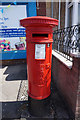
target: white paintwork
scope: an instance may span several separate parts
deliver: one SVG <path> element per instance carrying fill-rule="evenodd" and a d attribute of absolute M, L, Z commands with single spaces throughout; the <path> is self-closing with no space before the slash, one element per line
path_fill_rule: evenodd
<path fill-rule="evenodd" d="M 66 2 L 65 13 L 65 27 L 68 27 L 68 21 L 69 11 L 68 6 L 68 2 Z"/>
<path fill-rule="evenodd" d="M 73 18 L 72 25 L 77 25 L 78 23 L 78 2 L 74 2 L 73 5 Z"/>
<path fill-rule="evenodd" d="M 71 54 L 72 57 L 80 58 L 80 52 L 74 52 L 72 53 Z"/>
<path fill-rule="evenodd" d="M 69 7 L 72 5 L 73 5 L 73 9 L 72 18 L 72 25 L 77 25 L 78 23 L 78 1 L 74 0 L 73 3 L 71 3 L 71 5 L 68 5 L 68 0 L 66 0 L 66 4 L 65 15 L 65 27 L 68 27 L 69 25 Z"/>
<path fill-rule="evenodd" d="M 70 70 L 72 67 L 73 63 L 65 58 L 61 55 L 53 50 L 52 51 L 52 55 L 54 56 L 59 60 L 65 65 L 66 65 L 66 68 L 67 66 Z M 61 54 L 62 54 L 62 53 L 61 52 Z"/>

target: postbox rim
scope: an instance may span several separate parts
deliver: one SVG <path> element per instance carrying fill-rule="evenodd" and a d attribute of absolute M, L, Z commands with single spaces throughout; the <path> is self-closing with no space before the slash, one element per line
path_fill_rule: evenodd
<path fill-rule="evenodd" d="M 45 24 L 55 26 L 59 25 L 58 24 L 58 20 L 56 19 L 44 16 L 33 16 L 35 17 L 31 17 L 25 18 L 21 20 L 20 21 L 20 25 L 24 27 L 31 26 L 29 25 L 34 25 L 35 23 L 35 26 L 40 24 L 44 24 L 45 26 Z"/>

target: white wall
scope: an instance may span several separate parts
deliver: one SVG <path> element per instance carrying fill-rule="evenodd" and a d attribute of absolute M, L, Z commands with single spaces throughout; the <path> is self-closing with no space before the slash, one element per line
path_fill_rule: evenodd
<path fill-rule="evenodd" d="M 74 25 L 78 24 L 78 2 L 77 2 L 74 0 L 73 4 L 73 8 L 72 21 L 72 25 Z M 68 27 L 69 25 L 69 13 L 68 0 L 65 1 L 67 1 L 66 4 L 65 17 L 65 27 Z"/>
<path fill-rule="evenodd" d="M 73 18 L 72 25 L 77 25 L 78 23 L 78 2 L 74 2 L 73 5 Z"/>

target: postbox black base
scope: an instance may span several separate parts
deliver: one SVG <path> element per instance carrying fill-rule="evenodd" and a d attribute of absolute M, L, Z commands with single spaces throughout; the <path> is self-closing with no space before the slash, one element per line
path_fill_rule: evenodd
<path fill-rule="evenodd" d="M 34 99 L 29 96 L 28 97 L 28 103 L 29 101 L 28 109 L 29 113 L 33 116 L 40 117 L 44 117 L 45 116 L 46 117 L 50 115 L 50 96 L 45 99 L 39 100 Z"/>

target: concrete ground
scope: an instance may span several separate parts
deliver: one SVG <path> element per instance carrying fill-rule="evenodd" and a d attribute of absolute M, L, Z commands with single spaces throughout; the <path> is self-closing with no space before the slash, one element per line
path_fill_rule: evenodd
<path fill-rule="evenodd" d="M 0 120 L 2 116 L 2 120 L 10 120 L 8 119 L 22 120 L 26 118 L 25 112 L 28 104 L 27 105 L 28 101 L 28 97 L 27 92 L 28 86 L 27 81 L 28 83 L 27 76 L 27 65 L 25 64 L 21 64 L 17 65 L 7 66 L 1 67 L 0 65 L 0 77 L 1 75 L 0 80 Z M 53 93 L 52 91 L 52 107 L 54 111 L 54 118 L 56 118 L 56 120 L 60 119 L 63 120 L 66 118 L 67 119 L 69 119 L 68 111 L 66 109 L 65 105 L 64 105 L 62 100 L 58 93 L 58 92 L 55 88 L 54 90 L 52 89 Z M 47 119 L 49 120 L 49 118 Z"/>
<path fill-rule="evenodd" d="M 0 85 L 2 82 L 2 98 L 0 95 L 0 101 L 6 102 L 5 101 L 7 102 L 10 101 L 8 102 L 12 101 L 16 101 L 17 99 L 21 99 L 25 97 L 24 95 L 20 96 L 22 98 L 18 98 L 20 93 L 19 94 L 20 87 L 21 85 L 21 88 L 24 83 L 26 85 L 26 89 L 27 91 L 27 73 L 26 75 L 27 70 L 27 66 L 24 64 L 20 65 L 8 66 L 5 66 L 0 69 L 2 78 L 0 81 Z"/>

